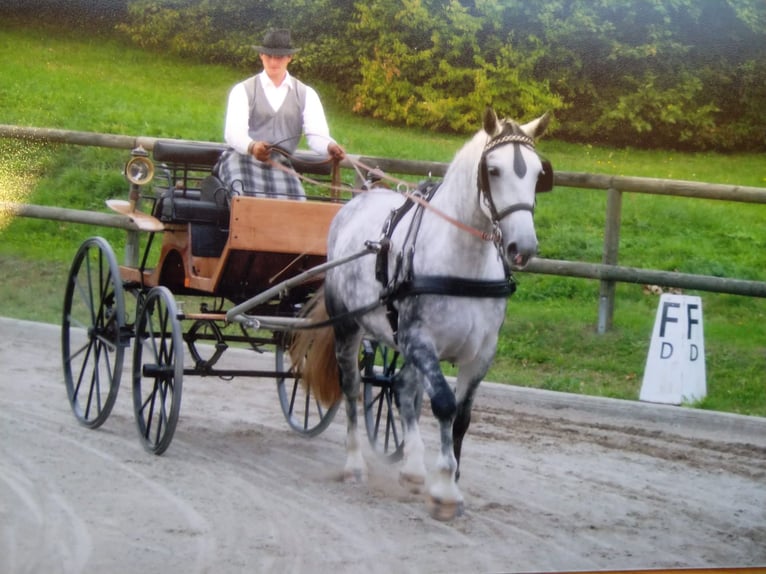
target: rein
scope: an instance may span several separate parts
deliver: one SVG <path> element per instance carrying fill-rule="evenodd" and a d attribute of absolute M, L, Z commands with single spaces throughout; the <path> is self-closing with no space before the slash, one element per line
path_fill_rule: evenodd
<path fill-rule="evenodd" d="M 309 165 L 316 165 L 318 166 L 332 163 L 332 181 L 329 185 L 326 183 L 309 177 L 299 173 L 293 168 L 283 164 L 270 158 L 266 163 L 272 167 L 294 176 L 301 180 L 322 188 L 330 189 L 332 199 L 335 200 L 339 199 L 341 189 L 340 180 L 339 162 L 330 157 L 326 159 L 310 162 L 303 162 Z M 270 148 L 271 150 L 279 153 L 288 160 L 292 161 L 294 156 L 282 148 L 275 145 Z"/>
<path fill-rule="evenodd" d="M 505 144 L 525 145 L 534 149 L 536 144 L 533 138 L 522 133 L 502 133 L 488 141 L 483 150 L 480 162 L 478 188 L 489 208 L 495 227 L 500 220 L 517 211 L 529 211 L 534 213 L 534 205 L 523 203 L 514 204 L 498 211 L 490 193 L 486 163 L 486 155 L 493 150 Z M 490 241 L 497 244 L 502 238 L 496 227 L 490 234 L 464 223 L 436 208 L 420 195 L 412 191 L 418 189 L 411 182 L 393 177 L 381 172 L 357 159 L 346 156 L 348 160 L 359 174 L 360 167 L 368 172 L 376 171 L 380 172 L 380 178 L 396 184 L 396 190 L 410 200 L 418 204 L 458 228 L 484 241 Z M 333 162 L 331 185 L 299 173 L 294 169 L 271 159 L 266 162 L 273 167 L 318 187 L 331 190 L 332 200 L 338 200 L 342 188 L 340 183 L 339 162 L 329 158 L 312 163 L 322 165 Z M 520 165 L 517 161 L 521 154 L 515 153 L 514 170 L 522 178 L 527 171 L 522 158 Z M 292 160 L 294 156 L 278 145 L 271 145 L 271 150 L 281 154 L 288 160 Z M 351 193 L 358 193 L 367 190 L 354 188 Z"/>
<path fill-rule="evenodd" d="M 380 178 L 396 184 L 396 190 L 410 200 L 429 210 L 446 221 L 464 231 L 484 241 L 496 242 L 500 240 L 499 232 L 495 231 L 490 233 L 480 230 L 462 222 L 445 213 L 432 205 L 426 200 L 415 192 L 416 188 L 409 182 L 382 173 Z M 341 188 L 339 177 L 338 163 L 331 158 L 315 162 L 317 166 L 333 162 L 333 182 L 329 184 L 306 176 L 279 162 L 269 159 L 266 163 L 273 167 L 318 187 L 331 190 L 333 200 L 338 199 Z M 358 173 L 360 168 L 369 172 L 375 169 L 358 160 L 346 157 Z M 272 150 L 278 152 L 288 160 L 292 159 L 292 154 L 277 146 L 272 146 Z M 368 191 L 360 188 L 354 188 L 351 193 Z"/>
<path fill-rule="evenodd" d="M 445 213 L 434 206 L 419 194 L 413 191 L 418 189 L 409 182 L 388 176 L 383 173 L 382 178 L 397 184 L 397 190 L 408 199 L 418 204 L 424 208 L 432 212 L 446 221 L 464 231 L 482 240 L 495 242 L 500 239 L 499 233 L 495 231 L 488 233 L 480 230 L 462 222 Z M 374 169 L 360 161 L 348 158 L 354 167 L 358 167 L 370 171 Z"/>

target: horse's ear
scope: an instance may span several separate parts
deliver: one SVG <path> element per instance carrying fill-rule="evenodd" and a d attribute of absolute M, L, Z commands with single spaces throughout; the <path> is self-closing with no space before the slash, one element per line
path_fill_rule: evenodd
<path fill-rule="evenodd" d="M 546 112 L 542 116 L 528 123 L 521 126 L 521 129 L 529 136 L 535 139 L 543 135 L 543 134 L 547 128 L 551 118 L 551 112 Z"/>
<path fill-rule="evenodd" d="M 486 133 L 491 137 L 497 133 L 499 121 L 497 116 L 493 108 L 487 107 L 485 110 L 483 118 L 483 128 Z"/>

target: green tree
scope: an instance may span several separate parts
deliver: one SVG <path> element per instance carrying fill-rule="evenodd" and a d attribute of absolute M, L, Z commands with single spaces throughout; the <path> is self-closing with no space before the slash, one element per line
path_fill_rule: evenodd
<path fill-rule="evenodd" d="M 523 119 L 554 110 L 556 137 L 581 142 L 652 147 L 729 150 L 766 150 L 766 2 L 759 0 L 443 0 L 295 0 L 277 3 L 269 0 L 73 0 L 63 15 L 58 0 L 9 0 L 0 7 L 3 26 L 22 18 L 59 26 L 62 20 L 68 25 L 113 32 L 115 25 L 127 38 L 145 48 L 238 67 L 247 72 L 259 68 L 258 54 L 252 49 L 269 27 L 289 27 L 302 51 L 290 68 L 303 78 L 335 86 L 339 100 L 359 113 L 406 125 L 463 132 L 476 128 L 483 107 L 493 105 L 502 115 Z"/>
<path fill-rule="evenodd" d="M 293 67 L 298 72 L 326 78 L 329 83 L 343 83 L 342 71 L 348 68 L 354 57 L 345 41 L 345 25 L 339 25 L 353 10 L 353 2 L 349 0 L 299 0 L 288 3 L 276 3 L 265 0 L 131 0 L 127 20 L 117 27 L 138 45 L 148 49 L 167 51 L 183 57 L 191 57 L 210 62 L 228 63 L 248 70 L 259 66 L 258 55 L 251 47 L 261 42 L 265 31 L 276 26 L 292 29 L 294 40 L 303 49 Z"/>
<path fill-rule="evenodd" d="M 357 19 L 353 30 L 360 62 L 361 79 L 353 91 L 353 110 L 391 121 L 410 125 L 463 132 L 476 127 L 484 107 L 492 105 L 502 114 L 518 118 L 531 116 L 563 105 L 561 99 L 551 91 L 547 81 L 534 75 L 536 64 L 542 55 L 541 47 L 531 50 L 517 49 L 512 32 L 499 30 L 491 17 L 500 11 L 500 1 L 486 1 L 467 6 L 456 0 L 376 0 L 357 4 Z M 506 36 L 498 42 L 498 33 Z"/>
<path fill-rule="evenodd" d="M 765 125 L 763 90 L 758 90 L 757 81 L 764 82 L 763 69 L 765 34 L 760 24 L 766 16 L 766 4 L 743 0 L 712 0 L 702 3 L 691 0 L 630 0 L 572 0 L 545 3 L 536 11 L 526 8 L 530 26 L 546 47 L 545 68 L 554 90 L 569 106 L 559 114 L 561 128 L 559 136 L 574 140 L 618 144 L 642 142 L 649 147 L 667 147 L 735 149 L 740 147 L 763 148 Z M 749 125 L 739 124 L 734 132 L 732 120 L 738 117 L 748 117 Z M 741 88 L 735 99 L 731 98 L 733 86 Z"/>

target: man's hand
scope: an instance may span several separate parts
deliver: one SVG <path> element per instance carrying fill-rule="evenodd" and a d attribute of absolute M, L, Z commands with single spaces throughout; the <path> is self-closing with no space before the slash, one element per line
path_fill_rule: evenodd
<path fill-rule="evenodd" d="M 258 161 L 265 162 L 270 159 L 270 146 L 266 142 L 260 141 L 254 141 L 250 144 L 249 151 Z"/>
<path fill-rule="evenodd" d="M 328 144 L 327 149 L 328 154 L 335 160 L 339 161 L 345 158 L 345 150 L 340 146 L 336 143 L 332 143 Z"/>

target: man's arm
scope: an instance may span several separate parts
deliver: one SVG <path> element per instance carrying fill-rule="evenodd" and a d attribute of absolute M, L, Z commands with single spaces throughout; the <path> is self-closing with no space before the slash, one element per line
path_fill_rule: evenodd
<path fill-rule="evenodd" d="M 313 88 L 306 86 L 306 99 L 303 116 L 304 130 L 309 147 L 318 154 L 325 155 L 329 153 L 328 147 L 331 143 L 337 145 L 335 141 L 330 137 L 328 124 L 325 115 L 321 102 L 317 93 Z"/>
<path fill-rule="evenodd" d="M 229 94 L 225 122 L 224 138 L 227 144 L 233 148 L 238 152 L 247 155 L 252 141 L 249 135 L 249 103 L 244 83 L 239 83 L 232 88 Z"/>

